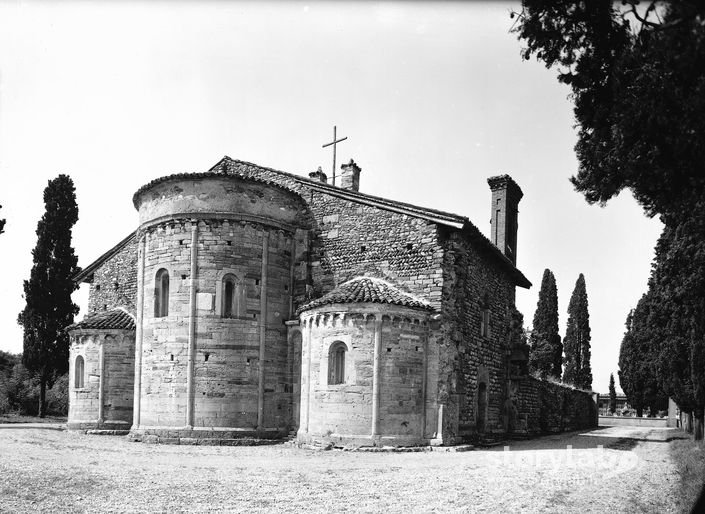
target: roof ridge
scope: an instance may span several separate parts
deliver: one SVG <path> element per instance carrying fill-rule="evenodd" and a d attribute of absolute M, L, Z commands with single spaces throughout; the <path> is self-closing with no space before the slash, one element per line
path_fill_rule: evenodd
<path fill-rule="evenodd" d="M 469 222 L 468 218 L 458 214 L 409 203 L 387 198 L 381 197 L 358 191 L 340 188 L 334 185 L 311 179 L 304 176 L 276 169 L 240 159 L 234 159 L 228 156 L 224 156 L 221 160 L 208 170 L 211 171 L 227 160 L 228 162 L 241 164 L 284 175 L 303 183 L 312 187 L 318 188 L 327 192 L 356 197 L 371 199 L 380 203 L 400 206 L 411 210 L 424 211 L 445 217 L 452 218 L 457 222 Z"/>
<path fill-rule="evenodd" d="M 338 285 L 324 295 L 301 306 L 297 311 L 299 313 L 307 310 L 325 305 L 337 303 L 382 303 L 429 310 L 433 309 L 429 302 L 415 294 L 404 290 L 397 284 L 380 277 L 362 276 L 357 276 Z M 382 287 L 365 287 L 355 288 L 353 284 L 366 281 Z"/>

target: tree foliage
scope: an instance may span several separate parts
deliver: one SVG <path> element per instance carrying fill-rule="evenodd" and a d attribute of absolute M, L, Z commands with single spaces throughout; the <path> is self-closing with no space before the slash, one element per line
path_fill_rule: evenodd
<path fill-rule="evenodd" d="M 659 380 L 658 368 L 662 364 L 660 352 L 666 335 L 664 315 L 671 316 L 662 309 L 668 304 L 662 304 L 654 290 L 650 288 L 648 292 L 641 298 L 636 307 L 627 317 L 625 334 L 620 348 L 619 363 L 619 373 L 620 384 L 631 406 L 636 410 L 637 416 L 642 416 L 644 409 L 649 409 L 651 415 L 655 415 L 658 411 L 667 408 L 667 397 Z M 688 399 L 688 404 L 692 404 L 692 400 Z"/>
<path fill-rule="evenodd" d="M 37 226 L 37 243 L 32 253 L 34 262 L 29 279 L 24 282 L 25 306 L 17 320 L 24 330 L 24 343 L 22 361 L 26 368 L 35 373 L 40 384 L 39 415 L 44 416 L 45 386 L 51 387 L 55 376 L 65 373 L 68 368 L 68 336 L 63 329 L 71 323 L 79 308 L 71 301 L 71 293 L 77 288 L 70 278 L 78 272 L 77 258 L 71 245 L 71 231 L 78 218 L 78 210 L 73 182 L 67 175 L 61 175 L 49 182 L 44 194 L 45 212 Z"/>
<path fill-rule="evenodd" d="M 524 0 L 516 27 L 517 34 L 526 45 L 522 53 L 525 59 L 535 56 L 558 71 L 558 79 L 571 88 L 579 137 L 575 148 L 579 163 L 578 173 L 570 180 L 589 202 L 603 204 L 624 189 L 630 190 L 649 216 L 659 215 L 665 226 L 657 251 L 649 287 L 656 306 L 647 317 L 657 347 L 656 378 L 661 388 L 673 397 L 683 410 L 694 410 L 696 419 L 696 438 L 702 434 L 705 405 L 705 283 L 705 88 L 705 3 L 692 1 L 653 1 L 645 3 L 629 0 L 618 3 L 607 0 L 580 1 Z"/>
<path fill-rule="evenodd" d="M 611 414 L 615 413 L 617 406 L 617 398 L 613 373 L 610 374 L 609 389 L 609 410 Z"/>
<path fill-rule="evenodd" d="M 568 307 L 568 320 L 566 334 L 564 339 L 565 365 L 563 381 L 574 385 L 579 388 L 592 389 L 592 377 L 590 360 L 591 356 L 590 347 L 590 332 L 587 294 L 584 276 L 581 272 L 576 282 Z"/>
<path fill-rule="evenodd" d="M 558 80 L 570 86 L 575 106 L 574 111 L 579 132 L 576 148 L 580 168 L 571 181 L 589 202 L 605 202 L 624 189 L 630 189 L 650 215 L 682 210 L 683 203 L 692 203 L 702 197 L 705 190 L 705 90 L 705 28 L 702 22 L 705 8 L 701 2 L 674 1 L 668 2 L 651 2 L 645 7 L 634 1 L 620 3 L 609 0 L 580 1 L 524 0 L 516 31 L 527 46 L 522 52 L 525 60 L 534 55 L 548 66 L 558 68 Z"/>
<path fill-rule="evenodd" d="M 554 275 L 550 270 L 545 269 L 543 276 L 536 309 L 533 320 L 533 326 L 531 336 L 531 348 L 529 364 L 531 370 L 543 377 L 551 376 L 560 380 L 562 369 L 562 359 L 563 347 L 559 333 L 558 320 L 558 302 L 556 282 Z"/>

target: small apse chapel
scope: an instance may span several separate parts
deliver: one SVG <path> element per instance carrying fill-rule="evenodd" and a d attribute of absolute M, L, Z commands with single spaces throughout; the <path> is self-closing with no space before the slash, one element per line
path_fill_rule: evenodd
<path fill-rule="evenodd" d="M 132 438 L 164 442 L 236 444 L 247 438 L 269 439 L 295 437 L 301 442 L 349 445 L 400 445 L 451 444 L 493 434 L 528 433 L 542 430 L 537 381 L 526 374 L 526 349 L 507 342 L 507 314 L 514 303 L 516 286 L 530 288 L 530 283 L 516 267 L 517 217 L 522 191 L 508 175 L 491 177 L 491 242 L 466 217 L 359 193 L 360 169 L 353 160 L 342 166 L 337 185 L 330 184 L 320 168 L 307 178 L 225 157 L 207 172 L 178 174 L 158 178 L 139 189 L 132 198 L 139 217 L 137 229 L 77 275 L 74 280 L 90 284 L 89 313 L 71 328 L 69 429 L 129 431 Z"/>

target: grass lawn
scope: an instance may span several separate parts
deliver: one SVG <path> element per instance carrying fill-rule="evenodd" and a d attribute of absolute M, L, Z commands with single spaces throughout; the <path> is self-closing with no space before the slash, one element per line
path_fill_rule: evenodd
<path fill-rule="evenodd" d="M 687 512 L 690 507 L 694 504 L 705 485 L 705 444 L 703 441 L 697 442 L 690 440 L 679 440 L 671 442 L 670 451 L 670 458 L 675 464 L 680 477 L 679 484 L 680 493 L 677 502 L 682 511 Z"/>

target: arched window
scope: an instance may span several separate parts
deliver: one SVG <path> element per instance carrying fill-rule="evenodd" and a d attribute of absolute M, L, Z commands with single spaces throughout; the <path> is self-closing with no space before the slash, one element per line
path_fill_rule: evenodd
<path fill-rule="evenodd" d="M 84 387 L 84 360 L 82 356 L 77 356 L 75 362 L 75 379 L 74 386 L 76 389 Z"/>
<path fill-rule="evenodd" d="M 169 275 L 167 270 L 162 268 L 157 272 L 155 284 L 154 307 L 154 317 L 163 317 L 168 316 L 169 290 Z"/>
<path fill-rule="evenodd" d="M 329 367 L 328 380 L 329 385 L 345 384 L 345 356 L 347 349 L 346 345 L 342 342 L 339 341 L 332 344 L 329 351 L 329 359 L 328 363 Z"/>
<path fill-rule="evenodd" d="M 222 289 L 223 293 L 223 299 L 222 316 L 229 318 L 237 316 L 236 299 L 236 293 L 235 295 L 237 279 L 233 274 L 226 274 L 223 279 Z"/>
<path fill-rule="evenodd" d="M 233 274 L 229 273 L 224 276 L 222 280 L 222 317 L 227 318 L 244 317 L 246 314 L 246 292 L 243 283 Z"/>

